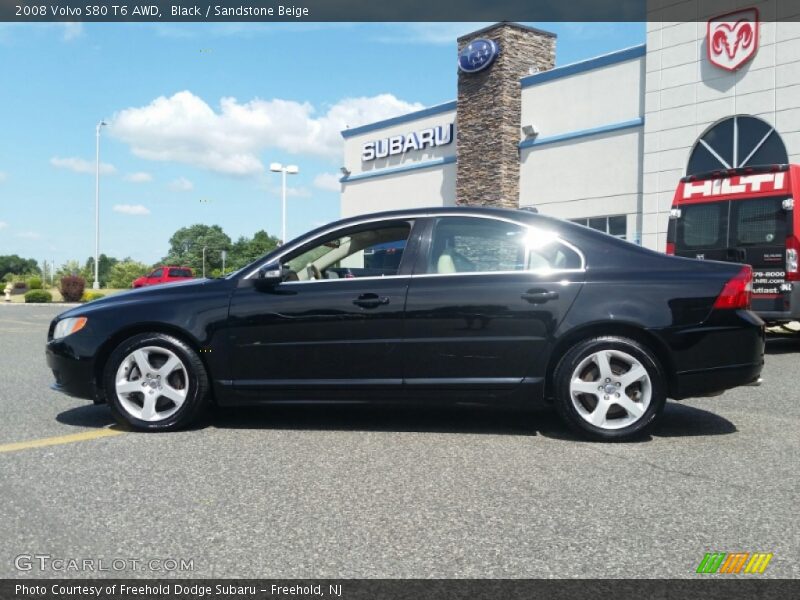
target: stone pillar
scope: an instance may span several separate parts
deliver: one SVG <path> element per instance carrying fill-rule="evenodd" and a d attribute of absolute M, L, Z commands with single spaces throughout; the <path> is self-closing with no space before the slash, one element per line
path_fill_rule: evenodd
<path fill-rule="evenodd" d="M 551 69 L 555 64 L 555 34 L 513 23 L 499 23 L 458 38 L 458 52 L 472 41 L 478 39 L 491 39 L 499 45 L 500 53 L 492 65 L 475 73 L 466 73 L 459 70 L 457 108 L 457 160 L 456 203 L 460 205 L 487 206 L 519 208 L 519 176 L 520 170 L 518 145 L 521 139 L 521 95 L 520 78 L 535 72 Z"/>

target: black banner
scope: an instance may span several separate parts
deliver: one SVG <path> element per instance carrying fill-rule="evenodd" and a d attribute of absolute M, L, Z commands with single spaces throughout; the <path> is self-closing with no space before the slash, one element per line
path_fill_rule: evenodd
<path fill-rule="evenodd" d="M 84 580 L 0 580 L 0 600 L 92 600 L 153 600 L 157 599 L 188 600 L 211 598 L 217 600 L 401 600 L 489 600 L 582 599 L 605 600 L 686 600 L 697 598 L 712 600 L 774 600 L 789 598 L 797 589 L 797 581 L 761 579 L 761 575 L 750 575 L 740 579 L 712 577 L 692 580 L 372 580 Z"/>
<path fill-rule="evenodd" d="M 174 21 L 197 22 L 276 22 L 299 21 L 411 22 L 460 21 L 466 22 L 497 21 L 551 22 L 558 21 L 598 22 L 671 21 L 700 21 L 742 7 L 741 0 L 717 0 L 710 2 L 699 0 L 456 0 L 404 0 L 392 2 L 376 0 L 196 0 L 143 0 L 139 1 L 119 0 L 0 0 L 0 21 L 13 22 L 91 21 L 104 22 L 159 22 Z M 752 4 L 759 8 L 761 21 L 800 20 L 800 0 L 753 0 Z"/>

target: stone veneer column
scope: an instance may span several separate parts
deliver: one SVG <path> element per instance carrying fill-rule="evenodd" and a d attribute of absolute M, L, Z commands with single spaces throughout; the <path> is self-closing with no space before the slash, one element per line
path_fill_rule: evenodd
<path fill-rule="evenodd" d="M 555 63 L 555 34 L 512 23 L 500 23 L 458 38 L 458 52 L 474 39 L 492 39 L 499 44 L 500 54 L 493 64 L 481 71 L 471 74 L 458 71 L 457 123 L 457 160 L 456 203 L 460 205 L 491 206 L 518 208 L 520 167 L 518 145 L 521 138 L 521 97 L 520 78 L 535 72 L 553 68 Z"/>

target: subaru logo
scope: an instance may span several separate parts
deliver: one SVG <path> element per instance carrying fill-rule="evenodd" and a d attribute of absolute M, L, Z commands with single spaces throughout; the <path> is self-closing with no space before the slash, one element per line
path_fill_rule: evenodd
<path fill-rule="evenodd" d="M 461 71 L 467 73 L 475 73 L 489 67 L 499 54 L 500 49 L 498 45 L 495 41 L 487 39 L 478 39 L 472 41 L 460 51 L 458 59 L 458 66 Z"/>

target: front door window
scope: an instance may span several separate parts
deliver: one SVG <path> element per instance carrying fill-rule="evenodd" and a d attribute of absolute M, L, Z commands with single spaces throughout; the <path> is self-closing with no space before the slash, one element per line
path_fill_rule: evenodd
<path fill-rule="evenodd" d="M 289 255 L 283 262 L 287 273 L 285 277 L 285 281 L 307 281 L 325 279 L 345 279 L 369 277 L 381 277 L 397 275 L 402 258 L 411 229 L 411 224 L 407 222 L 398 222 L 392 224 L 347 232 L 346 234 L 335 234 Z"/>

